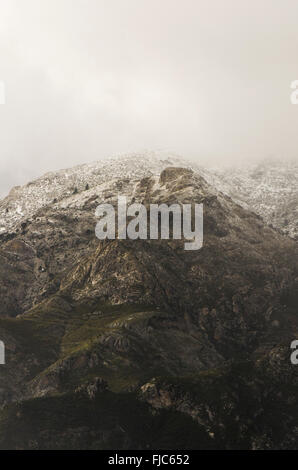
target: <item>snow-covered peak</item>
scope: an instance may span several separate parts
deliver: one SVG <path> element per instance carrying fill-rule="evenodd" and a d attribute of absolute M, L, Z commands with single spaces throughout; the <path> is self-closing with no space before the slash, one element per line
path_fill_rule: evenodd
<path fill-rule="evenodd" d="M 68 199 L 75 194 L 79 194 L 86 190 L 95 189 L 105 183 L 118 178 L 134 180 L 150 175 L 159 175 L 164 168 L 170 166 L 197 167 L 188 161 L 168 152 L 152 152 L 149 151 L 141 153 L 134 153 L 108 158 L 91 163 L 79 165 L 71 168 L 47 173 L 41 177 L 32 181 L 25 185 L 13 188 L 7 197 L 0 202 L 0 233 L 13 231 L 21 222 L 30 219 L 38 210 L 50 204 L 56 204 Z"/>
<path fill-rule="evenodd" d="M 24 186 L 13 188 L 8 196 L 0 202 L 0 234 L 6 232 L 13 232 L 19 224 L 31 219 L 40 209 L 49 205 L 58 208 L 83 207 L 86 200 L 96 195 L 104 195 L 111 187 L 111 182 L 119 179 L 126 180 L 133 186 L 135 181 L 148 176 L 159 175 L 166 167 L 173 166 L 190 168 L 204 177 L 209 184 L 216 190 L 228 195 L 244 207 L 257 213 L 263 217 L 265 221 L 279 228 L 292 237 L 298 237 L 298 163 L 291 162 L 266 161 L 260 164 L 238 167 L 203 167 L 172 153 L 162 151 L 158 152 L 149 151 L 138 153 L 133 153 L 107 158 L 91 163 L 79 165 L 71 168 L 48 173 Z"/>

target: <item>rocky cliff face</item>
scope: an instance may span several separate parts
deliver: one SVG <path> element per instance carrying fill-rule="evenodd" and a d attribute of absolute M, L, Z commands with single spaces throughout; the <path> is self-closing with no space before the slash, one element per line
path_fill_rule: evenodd
<path fill-rule="evenodd" d="M 1 236 L 0 337 L 6 344 L 7 364 L 2 366 L 0 380 L 0 447 L 9 448 L 297 448 L 297 429 L 294 418 L 296 412 L 297 370 L 290 362 L 290 342 L 298 336 L 297 312 L 298 258 L 297 242 L 269 226 L 257 215 L 243 208 L 206 181 L 197 169 L 173 167 L 178 161 L 167 156 L 146 166 L 145 159 L 132 159 L 95 170 L 93 165 L 45 177 L 51 180 L 40 198 L 45 179 L 16 190 L 1 204 L 2 216 L 7 225 Z M 183 240 L 98 240 L 95 236 L 95 209 L 100 202 L 116 203 L 118 194 L 127 196 L 128 202 L 157 203 L 204 203 L 204 244 L 202 250 L 185 252 Z M 10 217 L 7 207 L 21 206 L 19 213 Z"/>

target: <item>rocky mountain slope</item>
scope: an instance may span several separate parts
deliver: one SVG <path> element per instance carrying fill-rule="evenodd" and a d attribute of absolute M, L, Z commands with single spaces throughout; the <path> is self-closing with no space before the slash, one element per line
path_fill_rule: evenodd
<path fill-rule="evenodd" d="M 2 224 L 7 222 L 1 236 L 0 293 L 0 337 L 6 344 L 7 365 L 1 366 L 0 385 L 0 448 L 6 448 L 241 448 L 297 448 L 297 367 L 291 365 L 289 345 L 298 335 L 297 307 L 298 267 L 297 242 L 269 226 L 257 215 L 245 209 L 207 182 L 205 172 L 179 164 L 175 158 L 164 156 L 147 165 L 146 158 L 134 158 L 108 163 L 86 166 L 47 176 L 13 192 L 1 204 Z M 95 236 L 95 209 L 100 202 L 116 203 L 117 194 L 126 195 L 129 201 L 148 203 L 204 203 L 204 244 L 202 250 L 185 252 L 183 240 L 98 240 Z"/>

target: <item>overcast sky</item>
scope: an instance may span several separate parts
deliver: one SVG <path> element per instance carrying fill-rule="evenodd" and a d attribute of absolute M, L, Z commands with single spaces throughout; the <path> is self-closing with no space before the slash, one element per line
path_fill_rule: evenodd
<path fill-rule="evenodd" d="M 98 159 L 110 155 L 146 149 L 170 150 L 203 163 L 255 161 L 265 158 L 298 158 L 298 107 L 290 103 L 290 83 L 298 77 L 298 0 L 15 0 L 0 0 L 0 78 L 6 85 L 6 105 L 0 105 L 0 195 L 4 195 L 14 185 L 23 183 L 48 171 Z"/>

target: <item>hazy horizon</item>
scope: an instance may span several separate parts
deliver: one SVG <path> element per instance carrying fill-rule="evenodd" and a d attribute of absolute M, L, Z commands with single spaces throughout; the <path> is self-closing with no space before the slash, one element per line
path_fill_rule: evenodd
<path fill-rule="evenodd" d="M 297 52 L 298 46 L 298 3 L 294 0 L 253 0 L 249 2 L 233 0 L 162 0 L 41 0 L 0 0 L 0 81 L 5 82 L 6 104 L 0 106 L 0 197 L 5 196 L 13 186 L 25 183 L 45 173 L 114 155 L 151 150 L 165 149 L 202 164 L 231 164 L 260 162 L 267 158 L 298 161 L 298 107 L 290 103 L 290 83 L 298 78 Z"/>

